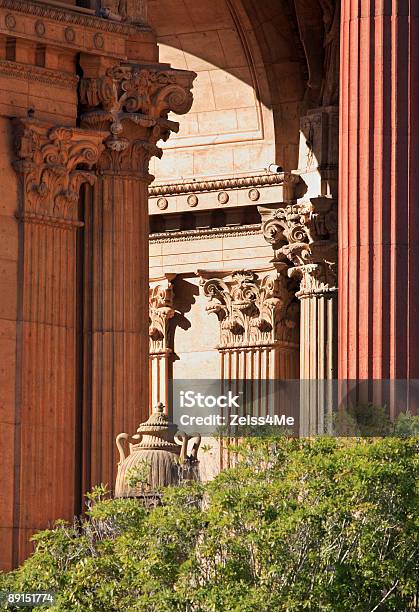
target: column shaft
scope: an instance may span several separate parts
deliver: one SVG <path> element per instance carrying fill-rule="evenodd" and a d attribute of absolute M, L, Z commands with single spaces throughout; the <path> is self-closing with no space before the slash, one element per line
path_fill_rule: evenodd
<path fill-rule="evenodd" d="M 337 374 L 337 352 L 336 348 L 337 338 L 337 290 L 331 292 L 306 294 L 301 296 L 301 324 L 300 328 L 301 338 L 300 366 L 301 392 L 300 435 L 307 436 L 328 431 L 332 426 L 333 394 L 333 381 Z"/>
<path fill-rule="evenodd" d="M 339 225 L 339 377 L 344 379 L 419 378 L 419 354 L 417 348 L 419 340 L 418 308 L 419 276 L 417 265 L 419 250 L 419 198 L 417 190 L 418 160 L 417 130 L 419 114 L 419 47 L 418 4 L 413 0 L 374 1 L 366 0 L 360 3 L 342 0 L 341 51 Z"/>
<path fill-rule="evenodd" d="M 91 421 L 88 425 L 90 442 L 87 447 L 91 465 L 85 468 L 85 488 L 103 482 L 112 486 L 116 469 L 115 436 L 122 431 L 135 431 L 138 424 L 148 418 L 148 229 L 148 180 L 110 173 L 101 175 L 94 190 L 92 207 L 86 211 L 87 255 L 86 263 L 88 294 L 86 302 L 87 312 L 85 335 L 85 349 L 88 354 L 87 390 L 90 395 L 90 410 L 84 411 Z"/>
<path fill-rule="evenodd" d="M 33 548 L 29 537 L 58 518 L 70 520 L 80 509 L 80 424 L 78 346 L 79 319 L 77 254 L 79 249 L 77 231 L 84 225 L 79 218 L 79 187 L 85 182 L 93 183 L 95 177 L 84 168 L 95 163 L 101 151 L 100 137 L 89 131 L 56 127 L 30 119 L 15 121 L 15 132 L 18 160 L 13 164 L 21 179 L 21 190 L 17 214 L 19 221 L 19 273 L 20 285 L 18 298 L 16 368 L 18 384 L 15 418 L 14 453 L 15 478 L 14 482 L 13 551 L 13 565 L 21 562 Z M 77 169 L 83 163 L 83 170 Z"/>
<path fill-rule="evenodd" d="M 20 469 L 20 479 L 15 483 L 19 487 L 15 499 L 15 527 L 19 527 L 15 544 L 15 564 L 26 557 L 32 548 L 29 536 L 60 516 L 70 521 L 79 508 L 76 438 L 78 434 L 76 351 L 76 228 L 55 227 L 36 223 L 24 223 L 21 231 L 23 247 L 22 294 L 19 342 L 20 364 L 20 412 L 18 420 L 19 446 L 16 462 Z M 31 472 L 36 465 L 36 473 Z"/>
<path fill-rule="evenodd" d="M 164 403 L 167 412 L 169 412 L 169 382 L 172 377 L 173 345 L 173 335 L 170 331 L 170 321 L 175 314 L 174 305 L 174 288 L 172 282 L 176 274 L 167 274 L 161 277 L 150 280 L 149 297 L 149 357 L 149 378 L 150 388 L 149 392 L 150 406 L 155 406 L 160 402 Z"/>
<path fill-rule="evenodd" d="M 336 338 L 337 302 L 337 292 L 315 295 L 305 295 L 301 300 L 301 342 L 300 369 L 301 379 L 331 379 L 336 378 L 337 357 L 335 348 Z"/>
<path fill-rule="evenodd" d="M 84 434 L 85 448 L 84 488 L 102 481 L 112 486 L 116 475 L 117 449 L 115 442 L 116 434 L 133 431 L 149 416 L 149 325 L 148 244 L 149 234 L 148 211 L 148 185 L 154 178 L 149 173 L 149 162 L 152 156 L 162 156 L 162 150 L 155 144 L 161 139 L 168 139 L 170 132 L 179 130 L 179 124 L 168 119 L 169 112 L 186 113 L 192 105 L 191 88 L 195 73 L 173 70 L 167 65 L 143 65 L 128 62 L 109 68 L 82 55 L 81 62 L 84 73 L 80 86 L 80 100 L 83 107 L 82 124 L 100 130 L 104 138 L 105 149 L 97 164 L 98 184 L 94 192 L 90 223 L 89 250 L 92 260 L 86 262 L 86 308 L 91 310 L 86 330 L 86 365 L 93 363 L 85 378 Z"/>

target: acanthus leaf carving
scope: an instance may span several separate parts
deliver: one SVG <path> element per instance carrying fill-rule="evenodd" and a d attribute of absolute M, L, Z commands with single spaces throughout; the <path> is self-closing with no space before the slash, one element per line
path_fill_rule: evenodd
<path fill-rule="evenodd" d="M 318 294 L 322 295 L 335 292 L 337 289 L 337 280 L 336 265 L 332 262 L 328 261 L 324 261 L 319 263 L 311 263 L 290 269 L 291 276 L 296 276 L 300 278 L 300 290 L 295 294 L 299 299 Z"/>
<path fill-rule="evenodd" d="M 75 128 L 53 127 L 32 119 L 24 120 L 20 119 L 15 122 L 16 147 L 17 159 L 14 163 L 15 170 L 22 176 L 24 195 L 20 215 L 22 219 L 51 224 L 57 223 L 68 227 L 81 225 L 78 219 L 78 203 L 80 187 L 84 183 L 94 184 L 95 176 L 89 169 L 96 163 L 102 150 L 101 137 L 96 134 Z"/>
<path fill-rule="evenodd" d="M 231 272 L 212 272 L 198 271 L 205 296 L 209 299 L 206 310 L 209 314 L 216 314 L 220 324 L 220 342 L 218 348 L 233 348 L 267 346 L 271 346 L 281 341 L 294 341 L 296 325 L 290 324 L 292 317 L 290 308 L 293 300 L 293 294 L 290 290 L 286 272 L 288 266 L 280 266 L 267 270 L 259 271 L 239 270 Z"/>
<path fill-rule="evenodd" d="M 275 253 L 275 261 L 289 260 L 295 266 L 289 270 L 289 275 L 293 277 L 299 277 L 301 282 L 297 297 L 303 297 L 313 294 L 332 292 L 337 291 L 337 277 L 336 273 L 337 255 L 337 212 L 336 201 L 328 197 L 319 197 L 300 204 L 284 204 L 277 208 L 258 207 L 262 217 L 262 231 L 266 241 L 272 245 Z"/>
<path fill-rule="evenodd" d="M 149 180 L 148 168 L 151 157 L 161 155 L 161 150 L 156 143 L 160 140 L 167 140 L 171 132 L 178 132 L 179 124 L 168 119 L 169 112 L 184 114 L 190 110 L 193 99 L 191 91 L 195 73 L 186 71 L 145 67 L 135 64 L 121 64 L 108 69 L 103 76 L 82 78 L 80 84 L 80 101 L 85 110 L 81 124 L 105 131 L 109 134 L 105 141 L 106 151 L 99 161 L 98 168 L 103 171 L 131 172 Z"/>

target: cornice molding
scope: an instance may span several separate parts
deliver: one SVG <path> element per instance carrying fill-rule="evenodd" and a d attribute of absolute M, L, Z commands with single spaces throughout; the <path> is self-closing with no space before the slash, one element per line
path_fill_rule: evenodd
<path fill-rule="evenodd" d="M 57 71 L 35 66 L 23 64 L 7 60 L 0 60 L 0 74 L 10 77 L 44 83 L 44 84 L 57 86 L 66 89 L 75 90 L 79 80 L 78 76 L 67 74 Z"/>
<path fill-rule="evenodd" d="M 169 232 L 157 233 L 150 235 L 150 243 L 164 243 L 190 241 L 218 237 L 216 236 L 231 237 L 261 234 L 261 224 L 250 224 L 234 227 L 235 228 L 225 227 L 205 229 L 185 230 L 174 232 Z"/>
<path fill-rule="evenodd" d="M 79 25 L 96 29 L 108 32 L 128 35 L 138 33 L 139 29 L 141 31 L 151 32 L 151 28 L 146 24 L 128 24 L 101 18 L 92 14 L 91 15 L 81 11 L 73 10 L 72 8 L 63 6 L 55 6 L 47 3 L 35 2 L 28 0 L 0 0 L 0 8 L 5 8 L 10 10 L 53 20 L 59 22 Z"/>
<path fill-rule="evenodd" d="M 149 188 L 149 197 L 156 197 L 179 195 L 200 192 L 207 192 L 231 189 L 238 189 L 253 188 L 276 185 L 294 185 L 300 182 L 300 178 L 297 174 L 287 173 L 274 174 L 272 173 L 261 174 L 243 177 L 235 177 L 223 179 L 210 179 L 206 180 L 154 185 Z"/>

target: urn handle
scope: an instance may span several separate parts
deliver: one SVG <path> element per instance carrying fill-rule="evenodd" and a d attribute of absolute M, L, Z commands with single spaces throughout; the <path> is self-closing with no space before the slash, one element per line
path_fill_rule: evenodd
<path fill-rule="evenodd" d="M 191 450 L 190 459 L 193 461 L 197 461 L 197 455 L 201 441 L 201 434 L 195 432 L 189 436 L 189 441 L 193 442 L 192 448 Z"/>
<path fill-rule="evenodd" d="M 125 461 L 126 457 L 122 441 L 126 441 L 129 437 L 129 435 L 125 433 L 121 433 L 117 436 L 116 440 L 116 444 L 119 451 L 120 459 L 118 465 L 120 465 Z"/>
<path fill-rule="evenodd" d="M 189 435 L 182 431 L 178 431 L 175 436 L 175 442 L 182 447 L 180 454 L 180 462 L 183 463 L 187 460 L 192 461 L 197 461 L 197 455 L 201 440 L 201 434 L 195 433 Z M 188 443 L 193 440 L 193 443 L 190 456 L 188 454 Z"/>
<path fill-rule="evenodd" d="M 181 446 L 180 456 L 179 458 L 181 463 L 184 463 L 187 457 L 187 452 L 188 436 L 185 432 L 179 431 L 178 431 L 174 437 L 175 443 Z"/>

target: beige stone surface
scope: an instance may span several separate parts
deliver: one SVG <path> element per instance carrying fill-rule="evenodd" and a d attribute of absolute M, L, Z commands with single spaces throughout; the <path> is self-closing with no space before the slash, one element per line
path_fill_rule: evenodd
<path fill-rule="evenodd" d="M 209 238 L 190 240 L 176 240 L 164 242 L 151 242 L 151 267 L 158 265 L 169 266 L 172 272 L 176 272 L 178 266 L 189 265 L 192 274 L 198 263 L 216 263 L 221 264 L 233 260 L 248 259 L 246 260 L 264 259 L 267 263 L 272 256 L 272 249 L 263 239 L 260 233 L 252 235 L 239 234 L 235 236 L 228 235 L 224 236 L 222 234 Z M 162 262 L 157 264 L 158 260 Z"/>
<path fill-rule="evenodd" d="M 240 11 L 235 2 L 229 5 L 223 0 L 217 0 L 215 6 L 200 2 L 182 2 L 178 3 L 166 2 L 164 14 L 157 2 L 151 2 L 149 8 L 150 18 L 158 33 L 161 60 L 176 63 L 199 73 L 194 88 L 194 102 L 189 118 L 174 118 L 180 121 L 180 133 L 163 147 L 169 151 L 176 147 L 177 156 L 155 161 L 154 170 L 157 180 L 162 180 L 213 174 L 233 174 L 238 171 L 250 171 L 267 167 L 275 157 L 273 116 L 270 105 L 268 81 L 261 62 L 258 45 L 250 35 L 245 15 Z M 238 142 L 244 143 L 248 151 L 246 167 L 235 164 L 234 151 Z M 255 142 L 263 142 L 265 146 L 262 150 Z M 192 150 L 192 165 L 190 158 Z"/>

